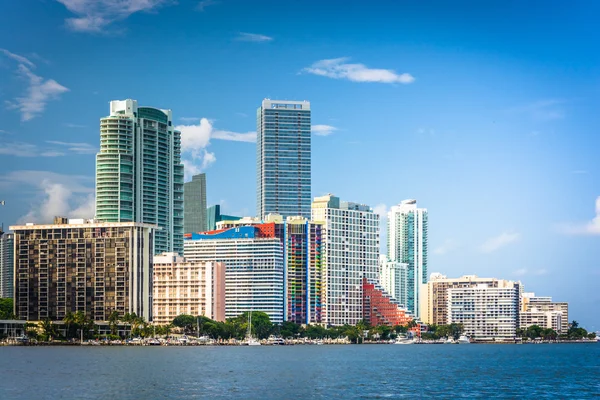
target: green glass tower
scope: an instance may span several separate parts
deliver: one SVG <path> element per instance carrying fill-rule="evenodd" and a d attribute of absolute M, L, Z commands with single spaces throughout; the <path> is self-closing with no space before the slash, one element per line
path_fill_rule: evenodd
<path fill-rule="evenodd" d="M 181 161 L 181 134 L 172 127 L 172 111 L 148 107 L 138 107 L 136 100 L 110 101 L 110 115 L 100 120 L 100 150 L 96 158 L 96 218 L 103 222 L 138 222 L 158 225 L 160 229 L 156 230 L 154 247 L 155 253 L 176 252 L 183 255 L 183 181 L 184 173 Z"/>

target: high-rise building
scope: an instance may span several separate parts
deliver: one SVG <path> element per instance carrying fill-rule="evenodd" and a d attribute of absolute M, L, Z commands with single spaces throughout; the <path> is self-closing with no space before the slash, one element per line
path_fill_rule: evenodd
<path fill-rule="evenodd" d="M 14 235 L 10 233 L 5 233 L 0 229 L 0 298 L 13 298 L 14 263 Z"/>
<path fill-rule="evenodd" d="M 284 291 L 285 284 L 284 277 L 284 260 L 283 247 L 281 241 L 270 227 L 243 226 L 236 228 L 232 228 L 221 231 L 207 232 L 203 234 L 186 234 L 186 239 L 184 243 L 184 257 L 191 262 L 209 262 L 224 263 L 226 267 L 225 278 L 226 318 L 236 317 L 245 312 L 254 311 L 262 311 L 268 315 L 273 323 L 283 323 L 285 314 Z"/>
<path fill-rule="evenodd" d="M 568 302 L 553 302 L 552 297 L 544 296 L 535 296 L 535 293 L 529 292 L 524 292 L 521 297 L 521 313 L 533 313 L 537 315 L 544 315 L 546 327 L 550 327 L 559 333 L 566 333 L 569 328 L 569 323 Z M 529 326 L 528 322 L 534 320 L 534 316 L 525 314 L 522 319 L 523 325 L 521 328 L 525 328 Z M 558 312 L 560 315 L 560 321 L 557 321 Z"/>
<path fill-rule="evenodd" d="M 223 221 L 234 221 L 242 219 L 242 217 L 229 215 L 221 214 L 220 205 L 213 205 L 207 209 L 207 227 L 202 231 L 211 231 L 217 229 L 217 223 Z M 193 233 L 191 232 L 185 232 L 188 233 Z"/>
<path fill-rule="evenodd" d="M 169 324 L 178 316 L 182 314 L 197 316 L 201 315 L 217 321 L 225 322 L 225 267 L 224 263 L 202 262 L 191 262 L 173 252 L 154 256 L 153 278 L 153 294 L 154 323 L 161 324 Z"/>
<path fill-rule="evenodd" d="M 14 233 L 15 247 L 15 312 L 18 319 L 39 321 L 47 318 L 54 321 L 63 320 L 67 312 L 82 312 L 95 321 L 106 321 L 114 310 L 122 317 L 127 313 L 134 313 L 152 322 L 152 263 L 155 226 L 132 222 L 110 223 L 98 223 L 91 221 L 56 218 L 53 225 L 36 225 L 10 226 Z"/>
<path fill-rule="evenodd" d="M 181 161 L 181 133 L 173 128 L 171 110 L 165 110 L 149 107 L 138 107 L 137 100 L 110 101 L 110 115 L 100 120 L 100 150 L 96 158 L 96 219 L 105 222 L 134 222 L 158 225 L 155 237 L 155 251 L 158 253 L 175 251 L 181 254 L 183 250 L 183 208 L 184 196 L 183 179 L 184 173 Z"/>
<path fill-rule="evenodd" d="M 256 226 L 264 232 L 274 232 L 274 236 L 280 239 L 282 243 L 284 256 L 285 288 L 285 300 L 286 320 L 300 324 L 322 323 L 322 224 L 318 222 L 313 222 L 301 217 L 288 217 L 284 220 L 280 215 L 268 214 L 264 220 L 256 218 L 245 218 L 234 221 L 224 221 L 217 224 L 220 229 L 226 229 L 244 226 Z"/>
<path fill-rule="evenodd" d="M 309 219 L 311 214 L 311 118 L 310 103 L 306 101 L 282 101 L 265 99 L 257 112 L 257 217 L 262 218 L 268 214 L 279 214 L 285 218 L 289 216 L 299 216 Z"/>
<path fill-rule="evenodd" d="M 203 173 L 192 176 L 192 181 L 184 183 L 184 233 L 201 232 L 207 231 L 207 218 L 206 195 L 206 175 Z"/>
<path fill-rule="evenodd" d="M 387 230 L 387 249 L 389 261 L 406 264 L 406 284 L 400 288 L 402 293 L 397 295 L 402 299 L 406 299 L 405 305 L 410 313 L 418 318 L 420 317 L 419 302 L 420 288 L 422 284 L 427 283 L 427 245 L 428 215 L 426 209 L 417 208 L 416 200 L 404 200 L 398 205 L 392 207 L 388 213 Z"/>
<path fill-rule="evenodd" d="M 390 261 L 388 261 L 386 256 L 385 260 L 380 260 L 379 281 L 381 285 L 402 307 L 406 307 L 408 291 L 406 290 L 407 284 L 407 274 L 408 264 Z"/>
<path fill-rule="evenodd" d="M 466 275 L 459 278 L 449 278 L 439 273 L 432 273 L 427 283 L 421 286 L 420 308 L 421 312 L 420 320 L 426 324 L 444 325 L 449 323 L 448 296 L 448 290 L 456 288 L 472 288 L 481 285 L 485 285 L 490 288 L 506 287 L 511 285 L 512 282 L 495 278 L 484 278 L 473 275 Z"/>
<path fill-rule="evenodd" d="M 323 305 L 322 314 L 323 322 L 329 325 L 357 324 L 364 318 L 363 307 L 363 277 L 372 282 L 378 279 L 379 231 L 379 215 L 373 212 L 369 206 L 355 203 L 342 201 L 337 197 L 330 194 L 325 196 L 315 198 L 312 204 L 312 221 L 323 223 L 323 253 L 322 258 L 323 280 Z"/>
<path fill-rule="evenodd" d="M 516 330 L 519 325 L 519 312 L 520 282 L 499 281 L 497 286 L 493 286 L 483 283 L 472 286 L 447 288 L 447 310 L 448 316 L 447 320 L 449 324 L 455 323 L 462 324 L 466 335 L 476 341 L 514 341 L 516 337 Z"/>

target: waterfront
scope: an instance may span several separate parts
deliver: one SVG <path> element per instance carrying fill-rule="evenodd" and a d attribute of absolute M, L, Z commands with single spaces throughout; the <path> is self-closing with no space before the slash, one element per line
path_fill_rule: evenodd
<path fill-rule="evenodd" d="M 453 398 L 462 397 L 499 398 L 535 397 L 542 398 L 590 398 L 600 395 L 600 343 L 552 346 L 492 345 L 450 346 L 379 346 L 357 345 L 335 346 L 179 347 L 5 347 L 0 349 L 0 367 L 3 371 L 0 383 L 0 399 L 136 399 L 172 398 L 176 399 L 215 398 L 375 398 L 423 397 Z"/>

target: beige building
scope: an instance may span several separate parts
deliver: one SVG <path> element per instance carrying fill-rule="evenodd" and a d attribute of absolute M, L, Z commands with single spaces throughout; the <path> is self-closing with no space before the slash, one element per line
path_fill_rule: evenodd
<path fill-rule="evenodd" d="M 14 287 L 14 296 L 15 313 L 18 319 L 34 321 L 49 319 L 53 321 L 63 320 L 67 312 L 83 312 L 94 321 L 106 321 L 113 311 L 117 311 L 121 317 L 126 313 L 134 313 L 152 322 L 152 262 L 155 225 L 130 222 L 112 223 L 99 223 L 92 220 L 56 218 L 53 224 L 41 225 L 29 224 L 9 227 L 14 233 L 14 264 L 15 268 Z"/>
<path fill-rule="evenodd" d="M 201 315 L 217 321 L 225 321 L 225 264 L 217 262 L 199 262 L 189 261 L 173 252 L 154 256 L 154 323 L 159 324 L 167 324 L 172 322 L 175 317 L 182 314 L 197 316 Z"/>
<path fill-rule="evenodd" d="M 568 331 L 569 327 L 568 306 L 568 302 L 553 302 L 551 297 L 541 297 L 535 296 L 535 293 L 529 292 L 524 292 L 521 297 L 521 314 L 523 315 L 521 319 L 521 328 L 526 328 L 531 325 L 536 325 L 547 328 L 552 328 L 560 334 Z M 559 318 L 560 322 L 557 321 Z"/>
<path fill-rule="evenodd" d="M 486 285 L 490 288 L 506 287 L 513 282 L 492 278 L 482 278 L 475 275 L 466 275 L 459 278 L 449 278 L 439 273 L 432 273 L 428 283 L 422 285 L 421 292 L 420 305 L 421 314 L 420 318 L 422 322 L 429 324 L 441 325 L 448 324 L 449 315 L 448 314 L 448 290 L 460 288 L 472 288 L 478 285 Z M 519 291 L 522 287 L 519 283 Z"/>

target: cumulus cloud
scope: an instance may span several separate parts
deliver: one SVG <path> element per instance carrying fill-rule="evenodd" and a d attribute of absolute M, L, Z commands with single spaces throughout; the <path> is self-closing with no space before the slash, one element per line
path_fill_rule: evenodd
<path fill-rule="evenodd" d="M 214 129 L 213 124 L 208 118 L 201 118 L 199 125 L 181 125 L 174 127 L 181 132 L 182 154 L 182 162 L 184 165 L 185 176 L 186 180 L 192 176 L 203 171 L 216 161 L 216 157 L 213 152 L 209 152 L 206 148 L 209 146 L 211 139 L 247 142 L 256 142 L 256 132 L 240 133 L 222 130 Z"/>
<path fill-rule="evenodd" d="M 514 233 L 504 232 L 498 236 L 490 238 L 483 243 L 480 247 L 481 252 L 486 253 L 491 253 L 499 250 L 499 249 L 519 240 L 521 235 L 518 233 Z"/>
<path fill-rule="evenodd" d="M 312 125 L 311 128 L 311 132 L 316 135 L 319 136 L 327 136 L 333 133 L 339 129 L 335 127 L 334 126 L 321 124 L 322 125 Z"/>
<path fill-rule="evenodd" d="M 77 17 L 65 19 L 66 24 L 69 29 L 79 32 L 100 32 L 106 27 L 113 22 L 125 19 L 134 13 L 154 10 L 163 5 L 175 3 L 171 0 L 72 0 L 56 0 L 62 4 L 72 13 Z"/>
<path fill-rule="evenodd" d="M 595 217 L 590 221 L 586 223 L 575 225 L 567 225 L 560 228 L 563 233 L 574 235 L 600 235 L 600 196 L 597 196 L 595 204 Z"/>
<path fill-rule="evenodd" d="M 262 34 L 248 33 L 244 32 L 240 32 L 236 38 L 235 39 L 239 41 L 256 42 L 268 42 L 273 40 L 273 38 Z"/>
<path fill-rule="evenodd" d="M 0 188 L 7 190 L 18 188 L 22 191 L 31 189 L 33 193 L 33 200 L 29 212 L 18 220 L 19 223 L 33 222 L 38 223 L 52 223 L 54 216 L 66 216 L 72 218 L 93 218 L 95 205 L 94 198 L 94 177 L 60 174 L 47 171 L 23 170 L 17 170 L 4 175 L 0 176 Z"/>
<path fill-rule="evenodd" d="M 337 58 L 333 59 L 325 59 L 316 62 L 301 71 L 316 75 L 323 76 L 335 79 L 345 79 L 356 82 L 398 83 L 407 84 L 414 82 L 415 78 L 410 73 L 403 73 L 399 74 L 390 69 L 379 69 L 369 68 L 363 64 L 355 63 L 348 63 L 349 58 Z"/>

